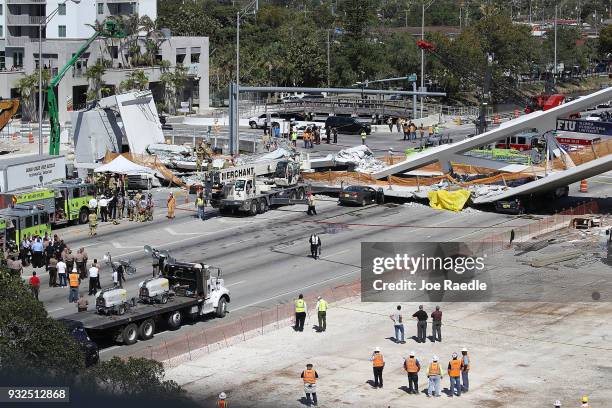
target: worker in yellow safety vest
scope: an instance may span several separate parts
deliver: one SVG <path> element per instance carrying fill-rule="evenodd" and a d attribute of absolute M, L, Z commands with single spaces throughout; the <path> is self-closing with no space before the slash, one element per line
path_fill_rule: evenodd
<path fill-rule="evenodd" d="M 306 395 L 307 403 L 310 407 L 311 401 L 315 406 L 317 405 L 316 384 L 317 380 L 319 377 L 318 373 L 313 369 L 313 365 L 309 363 L 306 368 L 301 374 L 301 378 L 303 379 L 304 391 Z M 312 400 L 310 399 L 312 395 Z"/>
<path fill-rule="evenodd" d="M 419 394 L 418 381 L 418 373 L 420 370 L 420 362 L 416 359 L 414 350 L 410 353 L 408 358 L 404 360 L 404 368 L 407 373 L 409 385 L 408 394 Z"/>
<path fill-rule="evenodd" d="M 217 407 L 220 408 L 228 408 L 227 396 L 226 395 L 224 392 L 221 392 L 218 397 L 217 403 Z"/>
<path fill-rule="evenodd" d="M 382 376 L 385 363 L 384 358 L 381 352 L 379 347 L 375 347 L 374 351 L 370 359 L 372 361 L 374 377 L 374 383 L 373 388 L 383 388 L 383 378 Z"/>
<path fill-rule="evenodd" d="M 299 294 L 299 298 L 294 301 L 295 307 L 295 323 L 294 330 L 297 331 L 303 332 L 304 324 L 306 316 L 306 312 L 307 306 L 302 294 Z"/>
<path fill-rule="evenodd" d="M 363 128 L 362 128 L 360 133 L 362 145 L 365 145 L 366 143 L 367 133 L 365 129 Z"/>
<path fill-rule="evenodd" d="M 461 386 L 460 381 L 461 367 L 462 363 L 460 359 L 458 359 L 458 355 L 454 352 L 452 355 L 452 359 L 449 361 L 448 368 L 448 372 L 450 379 L 450 396 L 451 398 L 454 394 L 456 388 L 457 397 L 461 395 Z"/>
<path fill-rule="evenodd" d="M 427 374 L 429 382 L 427 393 L 428 396 L 431 396 L 435 388 L 435 396 L 440 398 L 440 388 L 441 384 L 442 372 L 439 362 L 438 356 L 434 355 L 430 364 L 428 368 Z"/>
<path fill-rule="evenodd" d="M 326 312 L 328 308 L 328 303 L 320 296 L 319 295 L 316 307 L 317 312 L 318 316 L 318 332 L 324 332 L 326 329 Z"/>
<path fill-rule="evenodd" d="M 297 131 L 293 130 L 291 133 L 291 140 L 294 147 L 297 147 L 297 142 L 298 136 Z"/>
<path fill-rule="evenodd" d="M 591 408 L 591 405 L 589 404 L 589 400 L 588 396 L 584 395 L 581 400 L 582 403 L 581 408 Z"/>

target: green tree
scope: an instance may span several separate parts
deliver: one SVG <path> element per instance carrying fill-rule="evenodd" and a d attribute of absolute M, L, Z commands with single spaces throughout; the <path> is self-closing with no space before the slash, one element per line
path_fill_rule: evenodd
<path fill-rule="evenodd" d="M 162 105 L 164 109 L 163 110 L 171 114 L 175 114 L 178 106 L 180 102 L 180 98 L 184 89 L 187 78 L 187 69 L 181 65 L 177 65 L 173 71 L 167 71 L 162 73 L 160 77 L 160 81 L 162 85 L 164 93 L 164 101 Z"/>
<path fill-rule="evenodd" d="M 600 31 L 599 35 L 599 39 L 598 50 L 601 57 L 606 58 L 608 54 L 612 53 L 612 25 L 608 25 Z"/>
<path fill-rule="evenodd" d="M 103 87 L 102 78 L 106 70 L 105 64 L 102 60 L 98 60 L 94 65 L 90 66 L 86 69 L 85 76 L 88 80 L 87 102 L 92 101 L 100 99 L 101 95 L 101 91 Z"/>
<path fill-rule="evenodd" d="M 126 79 L 120 82 L 119 88 L 121 92 L 126 92 L 132 90 L 137 90 L 141 91 L 147 89 L 149 79 L 146 74 L 142 69 L 135 69 L 129 73 Z"/>

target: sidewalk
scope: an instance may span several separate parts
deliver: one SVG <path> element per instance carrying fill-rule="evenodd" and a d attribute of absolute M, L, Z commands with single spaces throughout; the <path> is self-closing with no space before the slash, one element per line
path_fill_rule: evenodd
<path fill-rule="evenodd" d="M 392 342 L 393 326 L 388 316 L 395 310 L 395 303 L 362 303 L 357 299 L 337 305 L 332 304 L 328 312 L 328 331 L 319 334 L 311 328 L 316 324 L 316 315 L 309 314 L 303 333 L 296 333 L 290 328 L 284 328 L 211 353 L 167 370 L 167 377 L 178 382 L 205 407 L 214 407 L 215 396 L 222 391 L 227 393 L 232 407 L 302 407 L 303 387 L 299 377 L 307 362 L 313 363 L 320 376 L 318 387 L 319 407 L 353 406 L 358 407 L 433 407 L 524 408 L 552 406 L 553 400 L 560 399 L 567 407 L 578 406 L 579 397 L 588 393 L 594 407 L 609 406 L 612 396 L 607 379 L 612 369 L 612 361 L 604 357 L 612 352 L 609 342 L 612 331 L 605 322 L 612 311 L 611 303 L 582 303 L 562 304 L 540 303 L 458 303 L 440 304 L 444 314 L 443 343 L 418 344 L 410 337 L 416 334 L 416 324 L 409 318 L 417 308 L 417 304 L 403 304 L 406 327 L 406 345 Z M 433 354 L 438 354 L 444 369 L 453 351 L 458 351 L 465 346 L 470 350 L 472 363 L 470 392 L 452 400 L 445 393 L 450 383 L 447 375 L 442 379 L 443 397 L 429 399 L 424 395 L 410 395 L 406 393 L 407 379 L 402 367 L 403 358 L 414 350 L 423 367 L 427 366 Z M 373 378 L 369 358 L 375 346 L 380 346 L 386 361 L 384 373 L 385 389 L 373 389 L 367 382 Z M 422 373 L 419 378 L 419 388 L 424 391 L 428 383 Z M 425 304 L 425 310 L 431 313 L 435 304 Z"/>

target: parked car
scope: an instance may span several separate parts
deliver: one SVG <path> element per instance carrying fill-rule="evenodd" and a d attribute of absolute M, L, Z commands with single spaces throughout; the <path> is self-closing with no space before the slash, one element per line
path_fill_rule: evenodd
<path fill-rule="evenodd" d="M 297 102 L 301 101 L 302 97 L 301 99 L 299 96 L 291 95 L 290 96 L 286 96 L 282 98 L 281 99 L 281 103 L 286 103 Z"/>
<path fill-rule="evenodd" d="M 276 118 L 276 121 L 280 121 L 280 117 L 279 113 L 275 112 L 271 112 L 273 113 L 264 114 L 260 114 L 260 115 L 249 118 L 249 126 L 253 129 L 259 128 L 263 129 L 266 123 L 268 117 L 269 115 L 270 119 L 274 121 Z"/>
<path fill-rule="evenodd" d="M 371 132 L 371 128 L 370 124 L 359 121 L 358 119 L 353 117 L 335 116 L 329 116 L 325 122 L 325 128 L 336 128 L 338 131 L 338 133 L 345 134 L 360 134 L 363 128 L 369 136 Z"/>
<path fill-rule="evenodd" d="M 354 204 L 364 206 L 367 204 L 382 203 L 384 198 L 382 189 L 376 190 L 373 187 L 356 185 L 357 186 L 350 186 L 342 190 L 339 194 L 339 205 Z"/>

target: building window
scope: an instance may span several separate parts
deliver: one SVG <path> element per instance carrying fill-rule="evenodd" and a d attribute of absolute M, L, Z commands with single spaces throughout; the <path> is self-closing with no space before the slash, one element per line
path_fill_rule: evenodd
<path fill-rule="evenodd" d="M 0 4 L 0 16 L 3 15 L 3 4 Z"/>
<path fill-rule="evenodd" d="M 58 37 L 63 38 L 67 37 L 66 36 L 66 26 L 64 25 L 59 25 L 58 28 Z"/>
<path fill-rule="evenodd" d="M 97 6 L 97 13 L 100 14 L 104 14 L 104 4 L 102 3 L 98 3 Z"/>
<path fill-rule="evenodd" d="M 66 15 L 66 4 L 64 3 L 60 3 L 58 6 L 58 14 L 61 15 Z"/>
<path fill-rule="evenodd" d="M 0 38 L 4 37 L 4 32 L 3 27 L 4 26 L 0 25 Z"/>

